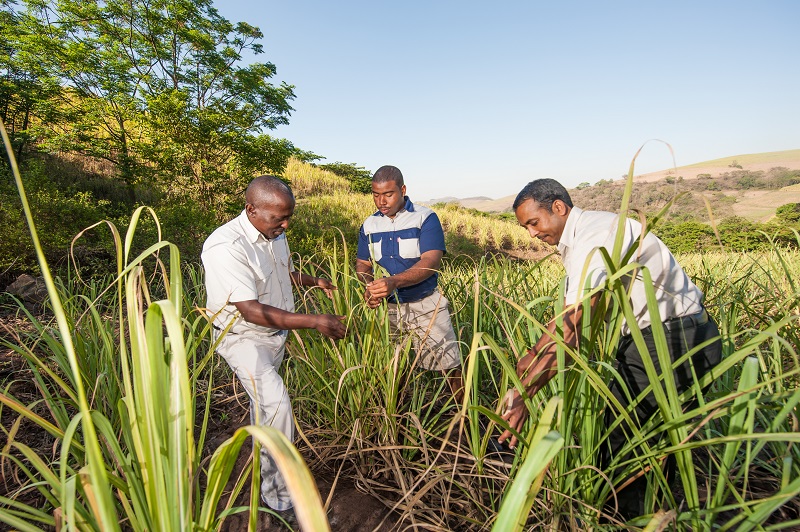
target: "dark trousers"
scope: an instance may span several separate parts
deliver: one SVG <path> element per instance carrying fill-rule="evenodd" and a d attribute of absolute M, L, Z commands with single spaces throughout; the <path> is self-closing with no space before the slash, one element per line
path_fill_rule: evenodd
<path fill-rule="evenodd" d="M 677 360 L 694 347 L 712 338 L 718 339 L 700 350 L 673 371 L 679 394 L 691 388 L 694 382 L 691 365 L 699 378 L 720 362 L 721 356 L 721 343 L 717 324 L 709 317 L 707 322 L 698 325 L 692 324 L 664 330 L 672 362 Z M 631 397 L 636 398 L 650 383 L 641 356 L 649 356 L 660 375 L 661 371 L 651 328 L 641 330 L 647 347 L 647 353 L 641 354 L 631 336 L 626 336 L 621 339 L 617 350 L 616 367 Z M 620 517 L 627 520 L 643 514 L 646 478 L 642 476 L 617 493 Z M 624 420 L 609 436 L 605 447 L 601 449 L 601 468 L 606 469 L 612 458 L 617 456 L 631 434 Z M 659 409 L 654 395 L 651 391 L 636 407 L 631 416 L 639 426 L 651 417 Z M 611 391 L 625 408 L 629 403 L 621 385 L 615 380 L 610 386 Z M 674 479 L 675 460 L 672 456 L 667 461 L 666 476 Z M 605 416 L 606 427 L 616 420 L 618 414 L 613 409 L 607 409 Z M 607 511 L 613 511 L 613 498 L 607 504 Z M 619 457 L 624 461 L 630 457 Z M 656 439 L 649 444 L 656 444 Z M 691 403 L 685 406 L 692 407 Z"/>

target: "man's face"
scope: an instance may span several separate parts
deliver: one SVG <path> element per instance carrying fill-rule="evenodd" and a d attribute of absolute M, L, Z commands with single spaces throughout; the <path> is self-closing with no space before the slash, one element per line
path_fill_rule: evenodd
<path fill-rule="evenodd" d="M 551 245 L 557 245 L 562 235 L 569 211 L 569 208 L 560 200 L 553 201 L 552 212 L 544 208 L 536 201 L 530 199 L 525 201 L 517 208 L 515 212 L 518 222 L 527 229 L 532 238 L 537 238 Z"/>
<path fill-rule="evenodd" d="M 282 195 L 273 195 L 270 202 L 263 200 L 256 205 L 250 203 L 246 204 L 246 210 L 250 221 L 257 230 L 268 239 L 274 239 L 281 235 L 287 228 L 295 207 L 295 202 L 293 198 Z"/>
<path fill-rule="evenodd" d="M 405 205 L 405 201 L 404 197 L 406 192 L 406 186 L 398 187 L 396 181 L 385 181 L 387 182 L 372 183 L 372 191 L 374 203 L 380 212 L 384 215 L 393 218 Z"/>

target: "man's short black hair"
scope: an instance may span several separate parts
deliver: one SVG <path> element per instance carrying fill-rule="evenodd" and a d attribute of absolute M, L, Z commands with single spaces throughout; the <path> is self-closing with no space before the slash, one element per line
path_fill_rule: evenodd
<path fill-rule="evenodd" d="M 514 211 L 524 202 L 528 200 L 532 200 L 536 202 L 543 208 L 552 213 L 552 205 L 555 200 L 561 200 L 570 208 L 574 207 L 572 201 L 565 187 L 557 181 L 553 179 L 546 178 L 544 179 L 539 179 L 529 182 L 518 194 L 513 204 Z"/>
<path fill-rule="evenodd" d="M 372 178 L 372 183 L 383 183 L 392 181 L 396 184 L 398 188 L 402 188 L 404 185 L 404 181 L 402 173 L 396 166 L 386 165 L 379 168 L 374 174 Z"/>

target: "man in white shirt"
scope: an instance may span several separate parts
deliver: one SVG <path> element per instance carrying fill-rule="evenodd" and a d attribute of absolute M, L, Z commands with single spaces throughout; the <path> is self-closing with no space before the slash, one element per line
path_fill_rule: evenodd
<path fill-rule="evenodd" d="M 598 248 L 613 249 L 619 221 L 618 215 L 608 212 L 584 211 L 574 206 L 565 188 L 553 179 L 540 179 L 527 184 L 515 199 L 514 208 L 519 223 L 528 230 L 530 235 L 558 248 L 565 266 L 567 280 L 563 321 L 564 342 L 573 347 L 577 344 L 582 313 L 580 302 L 590 290 L 602 286 L 608 274 Z M 652 278 L 659 313 L 673 362 L 696 346 L 715 338 L 714 342 L 700 350 L 673 372 L 679 393 L 693 386 L 692 370 L 700 377 L 716 366 L 722 354 L 717 325 L 707 314 L 702 304 L 703 294 L 692 282 L 660 239 L 648 232 L 639 244 L 634 241 L 642 235 L 642 225 L 635 220 L 627 219 L 623 227 L 622 257 L 634 244 L 638 246 L 631 260 L 648 269 Z M 615 364 L 632 397 L 636 397 L 649 383 L 642 358 L 630 335 L 631 326 L 641 330 L 656 370 L 661 373 L 651 329 L 644 284 L 638 275 L 631 286 L 631 302 L 636 324 L 623 324 Z M 517 372 L 529 396 L 533 396 L 555 375 L 557 368 L 557 347 L 554 341 L 556 325 L 551 320 L 548 330 L 531 350 L 518 362 Z M 528 415 L 523 399 L 515 389 L 507 397 L 507 408 L 502 417 L 518 432 Z M 626 441 L 628 431 L 621 425 L 609 435 L 608 448 L 602 453 L 606 460 L 620 449 Z M 621 514 L 625 517 L 638 516 L 641 495 L 635 483 L 625 490 L 632 500 L 628 508 L 622 500 Z M 642 423 L 658 410 L 652 391 L 636 408 L 635 417 Z M 624 407 L 628 404 L 627 396 L 617 381 L 610 384 L 610 389 Z M 510 431 L 505 431 L 499 438 L 500 443 L 509 439 L 513 448 L 517 441 Z M 608 412 L 606 424 L 616 419 L 613 412 Z"/>
<path fill-rule="evenodd" d="M 335 288 L 328 280 L 307 275 L 294 270 L 284 232 L 294 211 L 295 200 L 289 187 L 277 178 L 265 175 L 255 178 L 247 188 L 245 209 L 239 216 L 216 230 L 205 241 L 201 257 L 205 269 L 207 297 L 207 309 L 217 336 L 222 335 L 217 351 L 232 368 L 251 400 L 251 423 L 275 427 L 293 441 L 294 427 L 289 396 L 278 370 L 284 356 L 284 346 L 289 329 L 313 328 L 331 339 L 341 339 L 345 336 L 344 316 L 295 313 L 292 284 L 321 288 L 328 293 Z M 277 511 L 289 511 L 293 506 L 284 482 L 274 462 L 266 451 L 261 449 L 262 498 L 269 507 Z"/>

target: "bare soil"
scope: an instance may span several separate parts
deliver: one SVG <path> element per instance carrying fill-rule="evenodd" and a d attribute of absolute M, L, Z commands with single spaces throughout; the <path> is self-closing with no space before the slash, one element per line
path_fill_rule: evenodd
<path fill-rule="evenodd" d="M 390 509 L 374 497 L 358 489 L 353 479 L 345 477 L 336 479 L 335 475 L 323 466 L 322 470 L 312 471 L 323 503 L 330 497 L 330 502 L 326 508 L 328 520 L 332 531 L 372 532 L 387 532 L 394 529 L 398 519 L 390 513 Z M 246 394 L 231 380 L 214 395 L 221 395 L 225 399 L 216 402 L 212 409 L 204 454 L 209 457 L 219 445 L 232 436 L 237 429 L 249 423 L 248 400 Z M 242 513 L 228 516 L 223 523 L 221 530 L 231 532 L 247 529 L 249 514 Z M 228 491 L 232 488 L 238 475 L 248 464 L 252 457 L 252 449 L 244 444 L 238 458 L 228 486 Z M 268 513 L 259 513 L 257 531 L 287 530 L 280 521 Z M 251 484 L 247 483 L 233 506 L 246 506 Z"/>

